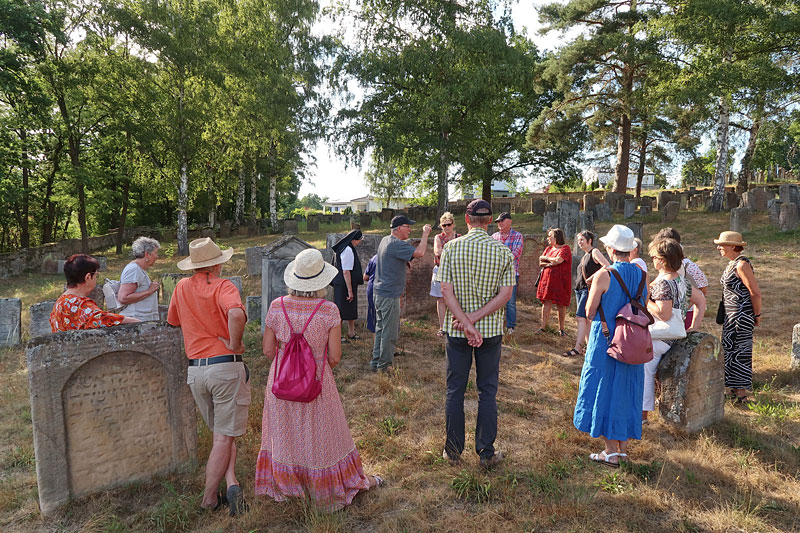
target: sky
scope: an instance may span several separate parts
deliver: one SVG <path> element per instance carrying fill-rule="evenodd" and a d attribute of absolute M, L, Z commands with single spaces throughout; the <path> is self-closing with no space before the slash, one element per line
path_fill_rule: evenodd
<path fill-rule="evenodd" d="M 363 180 L 364 169 L 352 166 L 346 167 L 343 159 L 337 156 L 326 142 L 320 141 L 317 145 L 314 154 L 316 161 L 315 167 L 311 167 L 308 172 L 309 179 L 302 184 L 299 192 L 300 197 L 313 193 L 331 200 L 348 200 L 367 195 L 369 191 Z M 551 2 L 552 0 L 545 1 L 522 0 L 512 5 L 512 14 L 516 30 L 520 31 L 525 28 L 529 36 L 537 45 L 541 49 L 554 50 L 559 44 L 563 38 L 559 32 L 551 32 L 543 36 L 538 34 L 539 26 L 536 6 Z M 332 32 L 334 28 L 327 28 L 323 26 L 317 28 L 321 32 Z M 329 2 L 320 2 L 324 6 Z"/>

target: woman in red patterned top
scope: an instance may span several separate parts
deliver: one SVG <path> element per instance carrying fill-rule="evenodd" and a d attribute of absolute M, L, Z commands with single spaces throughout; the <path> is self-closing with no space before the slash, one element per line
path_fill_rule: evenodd
<path fill-rule="evenodd" d="M 141 322 L 137 319 L 103 311 L 87 296 L 96 288 L 99 265 L 96 259 L 84 254 L 76 254 L 69 257 L 64 265 L 64 272 L 67 282 L 67 289 L 57 300 L 50 315 L 51 328 L 53 332 L 83 329 L 91 329 L 108 326 Z"/>
<path fill-rule="evenodd" d="M 537 290 L 537 298 L 542 301 L 541 328 L 539 332 L 545 331 L 548 324 L 552 303 L 556 304 L 558 311 L 559 335 L 566 336 L 564 329 L 567 308 L 570 304 L 571 294 L 571 273 L 572 255 L 570 247 L 565 244 L 565 238 L 563 230 L 555 228 L 548 232 L 548 246 L 539 260 L 539 265 L 543 270 Z"/>

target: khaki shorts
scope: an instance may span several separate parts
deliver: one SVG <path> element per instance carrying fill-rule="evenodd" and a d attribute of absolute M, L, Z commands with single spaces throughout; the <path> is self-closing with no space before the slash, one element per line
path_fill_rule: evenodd
<path fill-rule="evenodd" d="M 207 425 L 214 433 L 234 437 L 243 435 L 246 431 L 248 420 L 248 411 L 251 400 L 249 376 L 249 371 L 243 362 L 231 362 L 204 366 L 189 366 L 188 371 L 187 382 L 200 412 Z"/>

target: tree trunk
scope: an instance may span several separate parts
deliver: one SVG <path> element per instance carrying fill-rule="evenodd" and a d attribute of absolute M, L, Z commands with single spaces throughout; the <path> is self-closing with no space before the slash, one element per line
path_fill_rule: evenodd
<path fill-rule="evenodd" d="M 180 178 L 178 192 L 178 206 L 177 229 L 178 255 L 185 256 L 189 256 L 188 235 L 188 222 L 187 218 L 188 200 L 188 162 L 182 161 L 180 169 Z"/>
<path fill-rule="evenodd" d="M 637 199 L 641 198 L 641 189 L 646 166 L 646 162 L 647 142 L 648 134 L 646 130 L 643 130 L 641 142 L 639 148 L 639 163 L 637 173 L 636 191 L 635 196 Z"/>
<path fill-rule="evenodd" d="M 54 228 L 56 228 L 56 203 L 51 201 L 55 179 L 60 170 L 60 159 L 63 146 L 62 140 L 59 138 L 53 148 L 51 159 L 52 159 L 52 167 L 51 171 L 47 177 L 45 185 L 45 194 L 42 200 L 42 212 L 47 214 L 43 218 L 41 227 L 42 237 L 42 244 L 50 242 L 54 240 Z"/>
<path fill-rule="evenodd" d="M 619 123 L 618 130 L 617 153 L 615 172 L 615 182 L 613 191 L 622 194 L 626 194 L 630 160 L 631 130 L 630 101 L 633 88 L 633 76 L 630 67 L 625 64 L 624 71 L 624 79 L 621 98 L 622 98 L 623 111 Z"/>
<path fill-rule="evenodd" d="M 709 210 L 712 212 L 720 212 L 723 206 L 723 200 L 725 181 L 728 172 L 729 124 L 729 111 L 728 102 L 724 96 L 720 100 L 716 142 L 717 152 L 714 180 L 714 184 L 711 203 Z"/>
<path fill-rule="evenodd" d="M 757 141 L 759 131 L 763 121 L 763 113 L 754 114 L 753 124 L 749 130 L 749 136 L 747 146 L 741 162 L 741 169 L 738 177 L 736 189 L 737 193 L 740 194 L 748 190 L 750 173 L 751 173 L 750 165 Z"/>
<path fill-rule="evenodd" d="M 439 215 L 449 210 L 448 187 L 447 181 L 449 165 L 450 164 L 448 148 L 449 132 L 441 132 L 441 139 L 443 145 L 439 155 L 439 164 L 437 170 L 437 207 Z"/>
<path fill-rule="evenodd" d="M 23 129 L 19 131 L 19 135 L 23 148 L 21 156 L 22 160 L 22 187 L 23 191 L 21 209 L 20 232 L 20 248 L 26 248 L 30 247 L 29 216 L 30 197 L 29 182 L 30 173 L 27 146 L 27 132 Z"/>
<path fill-rule="evenodd" d="M 245 188 L 246 183 L 244 167 L 243 166 L 239 168 L 238 181 L 234 220 L 236 226 L 241 225 L 244 221 Z"/>
<path fill-rule="evenodd" d="M 209 181 L 208 190 L 207 192 L 209 200 L 210 208 L 209 206 L 208 225 L 213 229 L 215 228 L 217 216 L 217 202 L 215 190 L 214 186 L 213 181 Z"/>
<path fill-rule="evenodd" d="M 274 231 L 277 226 L 278 221 L 277 218 L 277 177 L 274 173 L 270 175 L 270 197 L 269 201 L 270 219 L 271 227 Z"/>
<path fill-rule="evenodd" d="M 116 253 L 121 254 L 123 250 L 124 240 L 124 236 L 127 213 L 129 203 L 130 177 L 123 178 L 121 202 L 122 202 L 118 223 L 118 229 L 116 239 Z"/>
<path fill-rule="evenodd" d="M 481 179 L 481 198 L 491 204 L 491 188 L 493 179 L 492 178 L 492 172 L 491 165 L 486 165 L 486 168 L 484 168 L 484 174 Z"/>
<path fill-rule="evenodd" d="M 258 214 L 257 209 L 257 183 L 260 176 L 257 172 L 254 165 L 251 176 L 251 188 L 250 201 L 249 218 L 255 225 Z"/>

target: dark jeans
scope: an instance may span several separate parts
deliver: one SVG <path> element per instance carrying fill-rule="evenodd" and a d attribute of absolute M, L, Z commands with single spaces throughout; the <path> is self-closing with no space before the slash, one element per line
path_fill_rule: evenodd
<path fill-rule="evenodd" d="M 468 345 L 467 339 L 448 336 L 446 346 L 447 366 L 446 389 L 446 441 L 445 448 L 450 458 L 456 459 L 464 451 L 465 437 L 464 396 L 468 381 L 474 352 L 476 368 L 476 381 L 479 397 L 475 437 L 475 450 L 481 458 L 488 459 L 495 454 L 494 443 L 497 432 L 497 409 L 496 396 L 498 385 L 502 335 L 486 338 L 478 349 Z"/>
<path fill-rule="evenodd" d="M 513 288 L 512 292 L 512 296 L 506 304 L 505 308 L 506 314 L 506 325 L 507 329 L 516 327 L 517 312 L 516 307 L 517 292 L 519 283 L 519 275 L 516 275 L 516 282 Z"/>

